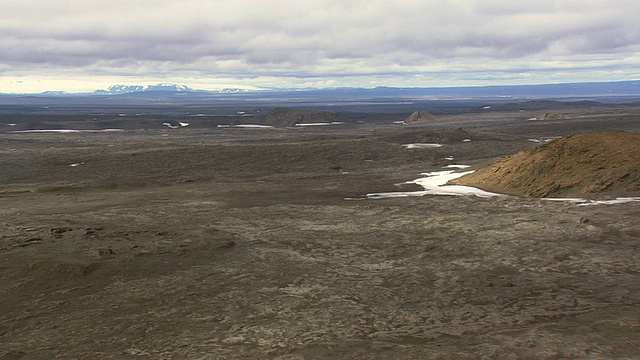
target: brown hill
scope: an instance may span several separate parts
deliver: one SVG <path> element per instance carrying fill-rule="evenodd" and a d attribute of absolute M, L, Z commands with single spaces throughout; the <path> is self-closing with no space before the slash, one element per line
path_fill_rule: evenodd
<path fill-rule="evenodd" d="M 339 116 L 337 112 L 330 111 L 310 110 L 305 110 L 282 108 L 277 108 L 265 116 L 263 124 L 278 127 L 290 127 L 299 124 L 322 123 L 328 123 L 339 120 Z"/>
<path fill-rule="evenodd" d="M 485 168 L 450 182 L 454 184 L 473 186 L 490 191 L 530 197 L 556 197 L 579 196 L 600 193 L 608 193 L 612 195 L 635 195 L 640 193 L 640 133 L 606 132 L 570 136 L 503 158 Z"/>
<path fill-rule="evenodd" d="M 434 115 L 426 111 L 415 111 L 408 117 L 404 120 L 404 123 L 409 125 L 416 124 L 423 124 L 428 122 L 433 121 L 436 119 Z"/>

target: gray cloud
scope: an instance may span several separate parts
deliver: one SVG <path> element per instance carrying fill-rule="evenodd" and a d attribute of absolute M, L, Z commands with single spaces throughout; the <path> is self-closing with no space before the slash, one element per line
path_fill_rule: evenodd
<path fill-rule="evenodd" d="M 393 3 L 382 0 L 356 1 L 319 0 L 303 2 L 292 0 L 244 0 L 128 1 L 24 0 L 13 4 L 0 3 L 0 68 L 3 73 L 26 77 L 30 74 L 43 75 L 55 68 L 80 78 L 97 74 L 144 77 L 198 77 L 215 79 L 268 78 L 277 83 L 313 78 L 321 82 L 333 77 L 353 80 L 361 76 L 374 76 L 386 81 L 395 76 L 397 82 L 414 80 L 416 85 L 435 85 L 425 74 L 435 74 L 433 81 L 443 81 L 449 73 L 449 81 L 464 82 L 486 77 L 492 73 L 509 81 L 518 81 L 518 72 L 558 77 L 563 70 L 572 77 L 582 69 L 599 69 L 600 73 L 636 77 L 640 74 L 640 24 L 635 17 L 640 11 L 640 2 L 633 0 L 546 0 L 523 2 L 502 0 L 480 1 L 409 0 Z"/>

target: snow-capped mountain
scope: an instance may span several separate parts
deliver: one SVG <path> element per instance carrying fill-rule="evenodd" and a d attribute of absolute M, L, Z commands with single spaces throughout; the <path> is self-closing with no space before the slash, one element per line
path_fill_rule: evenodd
<path fill-rule="evenodd" d="M 162 84 L 150 85 L 114 85 L 110 86 L 107 90 L 97 90 L 93 93 L 103 95 L 112 95 L 133 93 L 142 92 L 158 92 L 177 93 L 181 93 L 194 92 L 195 90 L 187 86 L 183 85 L 167 83 L 160 83 Z"/>

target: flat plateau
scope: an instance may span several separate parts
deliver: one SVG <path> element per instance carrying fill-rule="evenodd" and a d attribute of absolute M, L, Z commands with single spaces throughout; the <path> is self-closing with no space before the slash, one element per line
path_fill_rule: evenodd
<path fill-rule="evenodd" d="M 316 126 L 287 129 L 194 128 L 68 133 L 0 133 L 0 359 L 98 358 L 103 359 L 496 359 L 634 358 L 640 354 L 640 252 L 640 206 L 636 202 L 578 207 L 576 203 L 515 197 L 438 196 L 367 199 L 369 193 L 417 190 L 415 185 L 396 185 L 455 164 L 478 166 L 538 144 L 527 139 L 544 139 L 596 130 L 640 131 L 639 109 L 632 108 L 623 116 L 590 113 L 582 118 L 532 122 L 529 114 L 506 113 L 441 117 L 434 123 L 410 127 L 395 124 Z M 406 149 L 402 144 L 435 142 L 426 135 L 461 128 L 469 133 L 440 147 Z"/>

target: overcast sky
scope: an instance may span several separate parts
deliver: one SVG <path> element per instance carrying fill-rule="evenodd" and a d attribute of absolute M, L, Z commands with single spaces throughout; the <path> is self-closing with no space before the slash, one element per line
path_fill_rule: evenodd
<path fill-rule="evenodd" d="M 0 0 L 0 92 L 35 92 L 47 90 L 90 91 L 114 84 L 147 84 L 173 82 L 204 89 L 238 87 L 435 86 L 551 83 L 562 82 L 630 80 L 640 78 L 640 0 L 363 0 L 107 0 Z"/>

